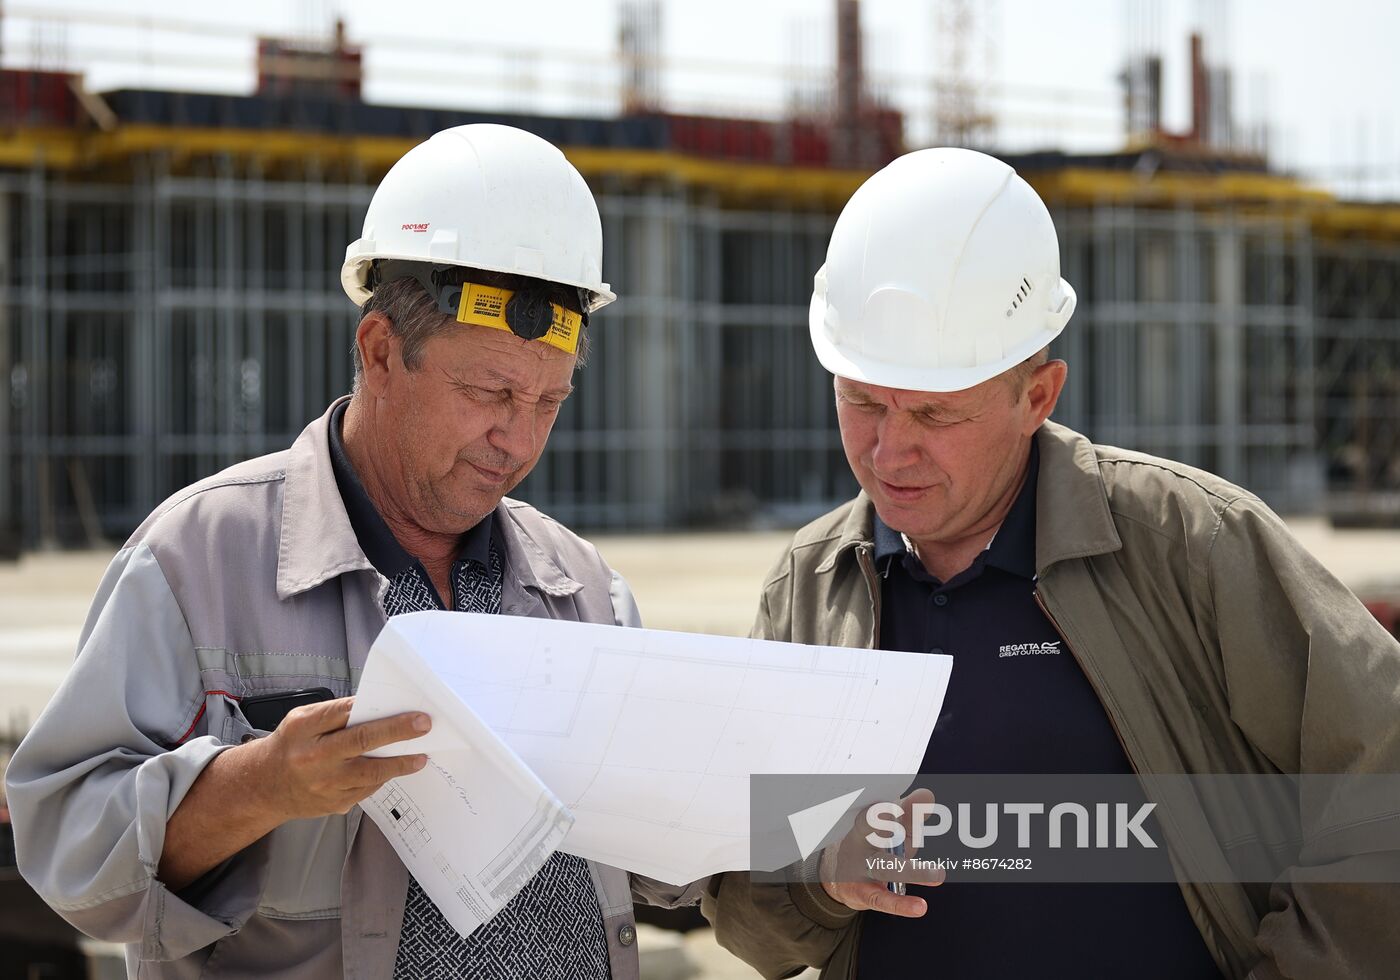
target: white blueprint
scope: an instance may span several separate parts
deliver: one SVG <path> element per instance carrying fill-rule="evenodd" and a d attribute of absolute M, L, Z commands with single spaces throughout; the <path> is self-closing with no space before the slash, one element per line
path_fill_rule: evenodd
<path fill-rule="evenodd" d="M 454 928 L 465 937 L 499 911 L 534 876 L 559 845 L 573 820 L 561 803 L 514 753 L 460 702 L 408 644 L 386 629 L 377 642 L 362 676 L 350 719 L 351 725 L 411 710 L 425 710 L 435 722 L 429 735 L 373 753 L 428 752 L 430 761 L 422 771 L 390 781 L 360 806 L 381 829 L 405 865 Z"/>
<path fill-rule="evenodd" d="M 392 751 L 424 752 L 462 779 L 474 774 L 473 759 L 464 755 L 445 762 L 458 729 L 484 739 L 476 751 L 493 752 L 475 721 L 483 722 L 573 815 L 562 850 L 674 884 L 685 884 L 719 871 L 749 868 L 749 777 L 758 773 L 917 773 L 943 700 L 952 660 L 945 656 L 825 647 L 496 615 L 425 612 L 392 618 L 373 648 L 358 690 L 353 722 L 413 708 L 428 710 L 436 726 L 429 736 L 390 747 Z M 385 700 L 380 682 L 384 661 L 417 660 L 435 676 L 420 694 Z M 386 789 L 424 779 L 423 772 Z"/>

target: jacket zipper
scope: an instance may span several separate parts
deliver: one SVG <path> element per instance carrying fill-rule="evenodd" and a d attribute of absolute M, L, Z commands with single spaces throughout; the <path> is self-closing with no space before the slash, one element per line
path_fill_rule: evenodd
<path fill-rule="evenodd" d="M 1200 900 L 1207 909 L 1205 913 L 1215 925 L 1217 918 L 1222 929 L 1228 929 L 1229 915 L 1223 911 L 1223 903 L 1218 897 L 1218 885 L 1203 882 L 1191 884 L 1200 894 Z M 1064 631 L 1046 605 L 1037 588 L 1031 593 L 1037 604 L 1074 658 L 1087 679 L 1090 678 L 1082 660 L 1074 650 Z M 1090 683 L 1094 688 L 1121 748 L 1134 774 L 1140 779 L 1142 774 L 1132 756 L 1129 752 L 1117 724 L 1094 683 L 1091 678 Z M 1207 940 L 1207 947 L 1214 958 L 1214 946 Z M 1216 914 L 1212 916 L 1209 910 L 1210 905 L 1215 905 Z"/>
<path fill-rule="evenodd" d="M 870 550 L 863 545 L 856 548 L 857 562 L 864 578 L 871 597 L 873 614 L 870 649 L 879 649 L 882 606 L 882 592 L 879 578 L 874 569 Z"/>
<path fill-rule="evenodd" d="M 1066 634 L 1046 605 L 1038 589 L 1034 588 L 1032 593 L 1034 600 L 1063 642 L 1066 650 L 1068 650 L 1083 674 L 1090 682 L 1104 709 L 1106 717 L 1134 774 L 1140 776 L 1141 774 L 1137 765 L 1127 747 L 1117 723 L 1107 705 L 1103 703 L 1103 697 L 1099 693 L 1082 659 L 1075 651 Z"/>

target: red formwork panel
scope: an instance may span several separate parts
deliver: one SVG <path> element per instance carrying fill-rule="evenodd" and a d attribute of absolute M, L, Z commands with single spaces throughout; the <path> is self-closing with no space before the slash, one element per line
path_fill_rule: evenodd
<path fill-rule="evenodd" d="M 776 158 L 775 124 L 762 121 L 665 113 L 661 115 L 667 126 L 667 148 L 691 155 L 705 158 L 765 162 L 773 162 Z"/>
<path fill-rule="evenodd" d="M 830 122 L 810 119 L 790 119 L 775 122 L 665 113 L 658 116 L 666 124 L 666 147 L 683 153 L 706 158 L 815 167 L 833 166 L 833 131 Z M 882 165 L 903 152 L 903 116 L 894 109 L 872 108 L 861 113 L 860 135 L 868 148 L 873 142 L 874 152 L 869 155 L 869 164 Z"/>
<path fill-rule="evenodd" d="M 71 84 L 76 76 L 66 73 L 18 70 L 0 70 L 0 126 L 51 126 L 70 127 L 76 125 L 82 116 Z"/>
<path fill-rule="evenodd" d="M 828 126 L 808 121 L 794 121 L 785 125 L 790 160 L 794 165 L 811 166 L 827 166 L 831 160 L 831 132 Z"/>

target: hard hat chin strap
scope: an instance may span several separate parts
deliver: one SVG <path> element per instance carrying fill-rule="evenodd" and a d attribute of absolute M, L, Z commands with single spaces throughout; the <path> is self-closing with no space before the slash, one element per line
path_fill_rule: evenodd
<path fill-rule="evenodd" d="M 588 314 L 576 312 L 549 300 L 540 288 L 512 290 L 471 282 L 451 282 L 454 271 L 461 267 L 390 259 L 377 259 L 372 263 L 366 282 L 371 294 L 380 285 L 401 278 L 412 278 L 424 289 L 440 311 L 460 322 L 506 330 L 526 340 L 538 340 L 569 353 L 576 353 L 580 334 L 588 322 Z M 583 289 L 579 291 L 579 309 L 587 309 Z"/>

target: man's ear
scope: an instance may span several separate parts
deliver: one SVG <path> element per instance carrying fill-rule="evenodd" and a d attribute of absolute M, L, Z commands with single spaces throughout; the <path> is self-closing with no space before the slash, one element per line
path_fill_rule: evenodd
<path fill-rule="evenodd" d="M 392 332 L 391 322 L 383 313 L 375 311 L 369 314 L 360 321 L 356 331 L 356 343 L 362 366 L 364 387 L 375 397 L 383 397 L 387 391 L 391 360 L 398 357 L 396 340 Z"/>
<path fill-rule="evenodd" d="M 1067 364 L 1062 360 L 1054 359 L 1036 367 L 1027 385 L 1026 396 L 1029 408 L 1024 434 L 1030 436 L 1045 422 L 1053 411 L 1063 389 L 1067 376 Z"/>

